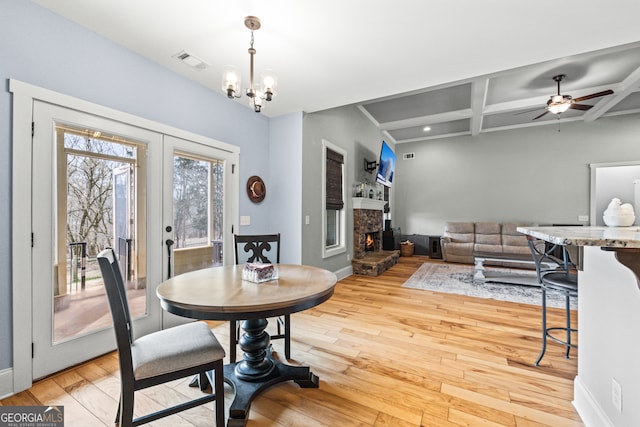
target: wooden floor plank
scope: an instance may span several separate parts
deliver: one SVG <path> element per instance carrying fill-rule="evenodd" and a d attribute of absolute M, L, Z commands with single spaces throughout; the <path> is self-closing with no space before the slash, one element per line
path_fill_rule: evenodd
<path fill-rule="evenodd" d="M 539 368 L 533 365 L 541 345 L 540 306 L 403 288 L 402 284 L 425 262 L 437 262 L 421 256 L 400 257 L 400 263 L 378 277 L 351 276 L 339 282 L 333 297 L 322 305 L 292 316 L 292 358 L 288 363 L 309 365 L 320 378 L 320 389 L 301 389 L 292 382 L 274 386 L 253 402 L 247 427 L 342 426 L 381 426 L 418 427 L 477 426 L 498 427 L 583 426 L 573 406 L 573 380 L 577 372 L 577 358 L 565 359 L 561 347 L 552 343 Z M 0 401 L 3 406 L 64 404 L 67 425 L 99 426 L 112 425 L 119 392 L 117 353 L 111 353 L 36 382 L 30 389 Z M 140 393 L 136 403 L 136 413 L 158 409 L 172 402 L 199 394 L 199 389 L 188 387 L 186 379 Z M 213 418 L 213 404 L 154 422 L 151 426 L 211 426 Z M 227 347 L 229 340 L 228 322 L 208 322 L 223 346 Z M 551 310 L 550 322 L 563 322 L 562 310 Z M 283 342 L 277 339 L 273 344 L 277 357 L 282 358 Z M 227 410 L 231 402 L 233 391 L 227 386 L 225 396 Z M 572 312 L 573 320 L 577 323 L 577 313 Z"/>

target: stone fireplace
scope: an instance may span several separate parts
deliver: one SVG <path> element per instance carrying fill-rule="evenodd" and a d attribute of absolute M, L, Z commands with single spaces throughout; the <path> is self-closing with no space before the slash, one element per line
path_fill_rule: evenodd
<path fill-rule="evenodd" d="M 382 250 L 383 218 L 383 212 L 384 202 L 376 200 L 368 199 L 354 198 L 354 207 L 353 211 L 354 219 L 354 232 L 353 239 L 354 245 L 352 267 L 355 274 L 374 276 L 378 275 L 397 263 L 399 256 L 399 250 L 385 251 Z"/>
<path fill-rule="evenodd" d="M 360 209 L 354 209 L 354 259 L 358 259 L 364 257 L 367 252 L 376 252 L 381 250 L 382 222 L 382 210 Z M 367 249 L 367 238 L 370 238 L 370 247 Z"/>

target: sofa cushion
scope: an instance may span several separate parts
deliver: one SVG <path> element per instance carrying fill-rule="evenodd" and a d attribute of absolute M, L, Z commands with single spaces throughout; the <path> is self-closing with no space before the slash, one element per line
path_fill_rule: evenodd
<path fill-rule="evenodd" d="M 445 227 L 444 236 L 448 237 L 451 242 L 466 243 L 473 243 L 475 240 L 475 228 L 474 223 L 470 222 L 446 222 Z"/>
<path fill-rule="evenodd" d="M 486 222 L 480 222 L 475 224 L 475 243 L 482 245 L 495 245 L 499 246 L 502 244 L 501 235 L 501 228 L 498 223 Z"/>
<path fill-rule="evenodd" d="M 504 246 L 517 247 L 525 247 L 526 251 L 525 252 L 529 251 L 527 239 L 525 235 L 517 231 L 517 227 L 523 224 L 511 223 L 506 223 L 502 225 L 502 243 Z"/>
<path fill-rule="evenodd" d="M 474 244 L 470 242 L 468 243 L 463 243 L 449 242 L 442 249 L 443 259 L 448 262 L 473 263 L 473 256 Z"/>
<path fill-rule="evenodd" d="M 497 254 L 502 253 L 502 249 L 501 228 L 500 224 L 493 222 L 479 222 L 475 224 L 475 239 L 474 252 L 483 253 L 495 253 Z"/>

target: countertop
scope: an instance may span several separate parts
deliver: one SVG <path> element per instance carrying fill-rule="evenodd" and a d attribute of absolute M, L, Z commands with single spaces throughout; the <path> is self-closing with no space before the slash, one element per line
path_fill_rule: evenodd
<path fill-rule="evenodd" d="M 614 248 L 640 248 L 640 227 L 630 227 L 580 226 L 534 227 L 522 226 L 517 228 L 518 232 L 547 241 L 554 244 L 564 245 L 587 246 L 596 246 Z"/>

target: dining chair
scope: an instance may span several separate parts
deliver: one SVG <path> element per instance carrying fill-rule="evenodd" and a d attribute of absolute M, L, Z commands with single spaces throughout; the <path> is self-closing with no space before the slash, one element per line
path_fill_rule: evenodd
<path fill-rule="evenodd" d="M 109 248 L 99 253 L 97 257 L 104 282 L 113 321 L 119 358 L 121 387 L 119 403 L 115 422 L 118 427 L 138 426 L 215 400 L 215 420 L 217 427 L 224 427 L 224 400 L 223 361 L 225 351 L 205 322 L 193 322 L 151 333 L 135 339 L 124 284 L 117 259 L 113 250 Z M 134 395 L 136 391 L 186 377 L 198 375 L 201 391 L 206 392 L 210 383 L 206 374 L 212 370 L 213 382 L 213 391 L 202 396 L 134 419 Z"/>
<path fill-rule="evenodd" d="M 260 263 L 280 263 L 280 233 L 275 234 L 255 235 L 234 235 L 235 263 L 240 264 L 257 262 Z M 290 359 L 290 314 L 276 317 L 277 330 L 277 334 L 269 336 L 272 340 L 277 339 L 284 339 L 285 355 L 285 359 Z M 230 362 L 235 364 L 236 354 L 236 349 L 240 336 L 240 321 L 231 320 L 230 325 Z"/>
<path fill-rule="evenodd" d="M 569 358 L 570 348 L 578 348 L 572 341 L 572 333 L 577 333 L 577 329 L 571 326 L 570 298 L 578 298 L 578 282 L 577 275 L 574 271 L 574 267 L 570 260 L 566 246 L 552 245 L 545 247 L 535 245 L 533 237 L 527 236 L 529 247 L 535 262 L 537 278 L 542 291 L 542 347 L 538 357 L 534 364 L 538 367 L 546 351 L 548 338 L 566 347 L 565 358 Z M 546 302 L 548 293 L 560 294 L 565 300 L 565 326 L 549 327 L 547 323 L 547 306 Z M 553 261 L 559 266 L 555 269 L 544 270 L 545 261 Z M 565 333 L 566 338 L 560 339 L 552 334 L 561 331 Z M 559 249 L 562 255 L 562 259 L 553 256 Z"/>

